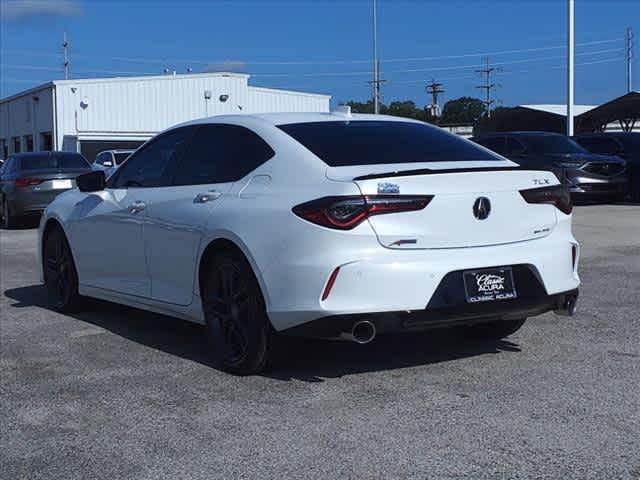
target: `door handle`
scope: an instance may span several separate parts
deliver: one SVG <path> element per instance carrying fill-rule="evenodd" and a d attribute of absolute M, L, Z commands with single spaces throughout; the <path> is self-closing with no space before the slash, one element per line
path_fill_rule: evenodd
<path fill-rule="evenodd" d="M 194 197 L 193 203 L 200 204 L 206 203 L 217 199 L 223 194 L 216 190 L 212 190 L 205 193 L 199 193 Z"/>
<path fill-rule="evenodd" d="M 147 204 L 141 201 L 135 201 L 134 203 L 128 206 L 128 212 L 132 214 L 136 214 L 142 211 L 146 208 Z"/>

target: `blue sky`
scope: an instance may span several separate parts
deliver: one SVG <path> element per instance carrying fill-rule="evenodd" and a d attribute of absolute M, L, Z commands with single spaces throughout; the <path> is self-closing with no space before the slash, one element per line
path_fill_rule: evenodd
<path fill-rule="evenodd" d="M 2 97 L 62 76 L 61 37 L 65 27 L 69 35 L 72 78 L 161 73 L 165 66 L 180 73 L 191 67 L 196 72 L 208 69 L 231 69 L 252 74 L 251 84 L 332 94 L 335 103 L 352 99 L 363 101 L 370 97 L 371 1 L 197 1 L 1 0 L 0 19 L 0 93 Z M 566 35 L 566 0 L 511 1 L 485 0 L 408 1 L 378 0 L 378 39 L 383 78 L 387 80 L 382 91 L 384 101 L 412 99 L 420 106 L 430 102 L 423 88 L 433 78 L 444 83 L 444 101 L 466 95 L 479 97 L 479 76 L 475 73 L 485 52 L 498 67 L 496 97 L 503 105 L 564 102 L 565 94 L 564 46 Z M 576 104 L 596 104 L 625 93 L 624 33 L 628 25 L 635 30 L 635 90 L 640 89 L 640 0 L 576 0 Z"/>

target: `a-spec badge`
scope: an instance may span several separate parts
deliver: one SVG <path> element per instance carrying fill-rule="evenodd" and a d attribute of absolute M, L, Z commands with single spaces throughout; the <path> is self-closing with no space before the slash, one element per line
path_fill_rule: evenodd
<path fill-rule="evenodd" d="M 381 182 L 383 183 L 378 183 L 377 192 L 379 194 L 398 194 L 400 193 L 400 189 L 399 185 L 391 183 L 385 182 Z"/>

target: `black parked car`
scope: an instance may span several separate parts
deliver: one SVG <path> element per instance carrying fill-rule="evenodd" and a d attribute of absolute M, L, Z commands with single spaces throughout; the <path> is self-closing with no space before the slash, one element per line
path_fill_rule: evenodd
<path fill-rule="evenodd" d="M 574 140 L 592 153 L 614 155 L 616 155 L 626 160 L 629 179 L 629 190 L 630 196 L 633 201 L 640 201 L 640 132 L 611 132 L 609 133 L 593 133 L 581 134 L 574 137 Z"/>
<path fill-rule="evenodd" d="M 41 213 L 58 194 L 75 187 L 75 178 L 79 175 L 91 170 L 91 166 L 79 152 L 46 152 L 22 153 L 10 155 L 0 168 L 0 223 L 5 229 L 13 226 L 19 217 Z"/>
<path fill-rule="evenodd" d="M 628 189 L 628 181 L 625 160 L 616 156 L 592 154 L 567 136 L 549 132 L 505 132 L 480 136 L 472 140 L 504 156 L 526 168 L 548 170 L 553 172 L 569 189 L 574 199 L 593 200 L 597 199 L 610 200 L 621 200 L 626 196 Z"/>

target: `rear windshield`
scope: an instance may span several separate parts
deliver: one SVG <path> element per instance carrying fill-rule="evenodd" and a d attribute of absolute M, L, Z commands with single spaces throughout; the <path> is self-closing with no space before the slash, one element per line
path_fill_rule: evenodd
<path fill-rule="evenodd" d="M 555 154 L 578 153 L 586 153 L 586 150 L 574 141 L 563 135 L 542 135 L 538 136 L 531 136 L 526 138 L 526 142 L 533 153 L 542 154 Z"/>
<path fill-rule="evenodd" d="M 131 154 L 132 153 L 114 153 L 116 165 L 119 165 L 123 163 Z"/>
<path fill-rule="evenodd" d="M 54 154 L 31 155 L 20 158 L 20 170 L 44 170 L 48 169 L 63 170 L 67 169 L 71 170 L 86 169 L 91 168 L 88 162 L 81 154 L 75 153 L 52 153 Z"/>
<path fill-rule="evenodd" d="M 318 122 L 281 125 L 278 127 L 303 145 L 330 166 L 346 166 L 453 161 L 499 161 L 503 159 L 490 153 L 470 142 L 450 134 L 436 127 L 416 123 L 389 121 L 338 121 L 334 122 Z"/>

